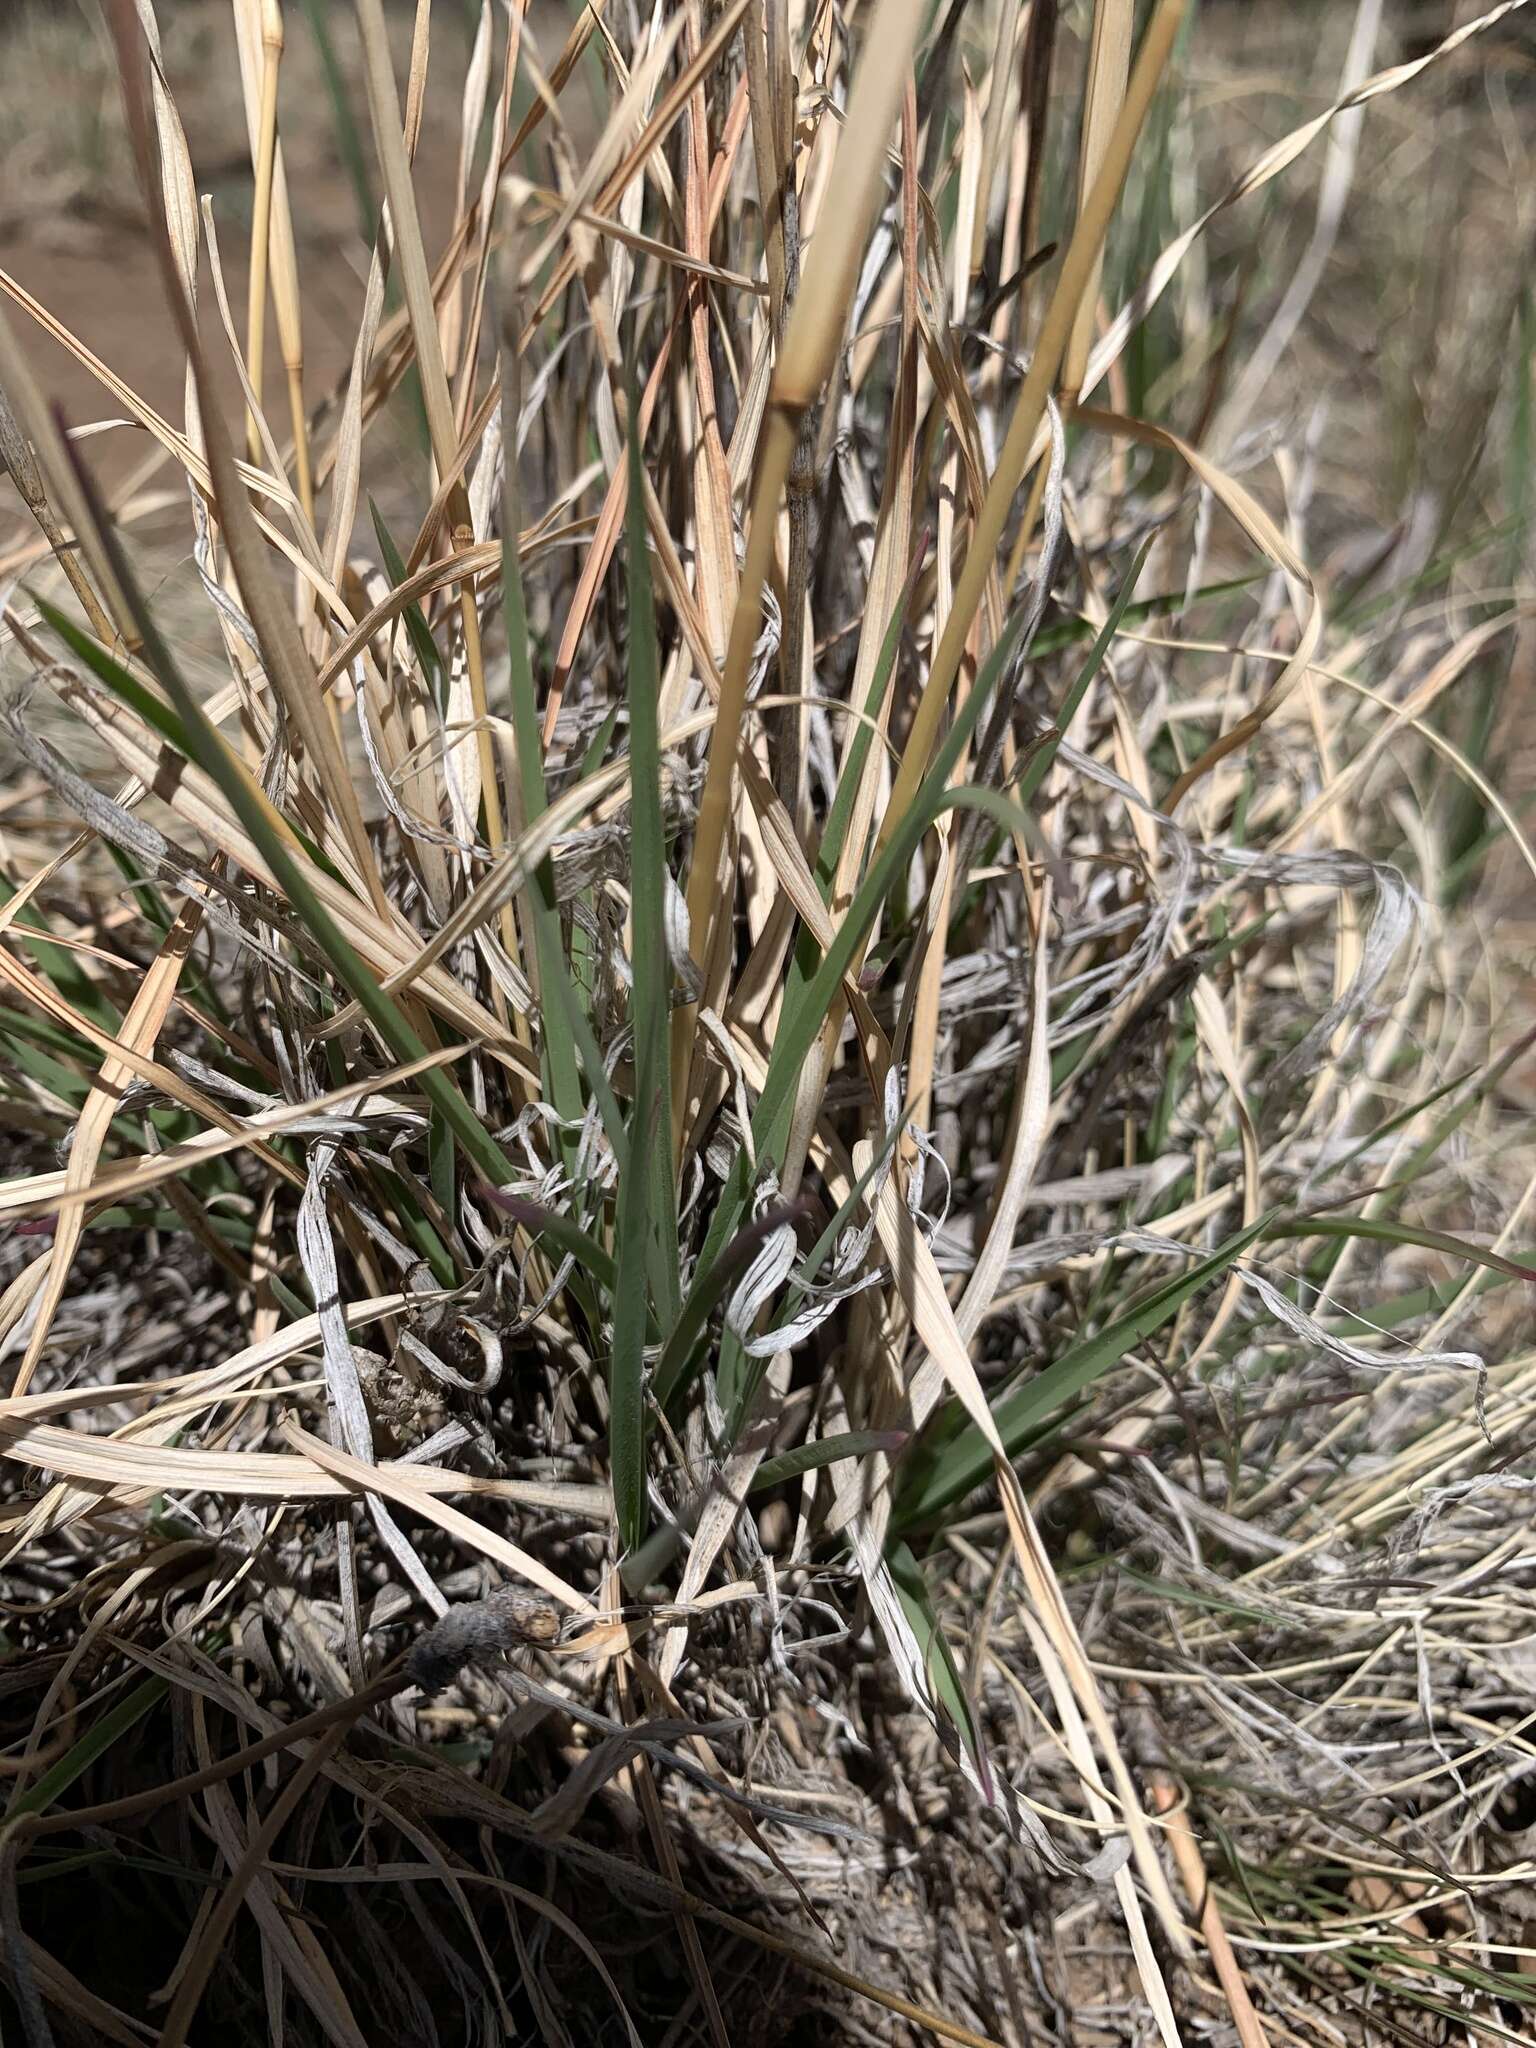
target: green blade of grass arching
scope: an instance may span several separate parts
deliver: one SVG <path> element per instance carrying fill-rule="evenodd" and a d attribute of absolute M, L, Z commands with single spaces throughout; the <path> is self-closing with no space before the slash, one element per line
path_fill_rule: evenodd
<path fill-rule="evenodd" d="M 622 1124 L 598 1044 L 565 957 L 552 858 L 545 857 L 531 875 L 521 898 L 533 938 L 533 963 L 542 1015 L 540 1054 L 547 1092 L 563 1125 L 557 1141 L 568 1171 L 575 1173 L 579 1143 L 578 1129 L 585 1107 L 580 1074 L 584 1070 L 616 1157 L 622 1162 L 625 1144 Z M 509 660 L 509 696 L 517 766 L 522 827 L 527 830 L 547 809 L 541 733 L 530 653 L 530 633 L 517 549 L 521 512 L 517 474 L 515 364 L 504 346 L 502 407 L 505 456 L 502 493 L 502 599 Z"/>
<path fill-rule="evenodd" d="M 29 597 L 46 623 L 100 682 L 177 752 L 213 774 L 178 709 L 161 702 L 106 651 L 49 602 L 30 592 Z M 333 881 L 341 880 L 338 869 L 297 824 L 284 816 L 282 826 L 302 848 L 307 858 Z M 225 753 L 194 700 L 188 697 L 195 717 L 221 757 L 224 772 L 240 775 L 234 757 Z M 267 831 L 271 832 L 273 814 L 251 781 L 248 792 L 254 794 Z M 130 600 L 142 612 L 142 597 L 135 587 Z M 114 557 L 121 560 L 121 551 L 114 546 Z M 221 775 L 218 785 L 229 794 Z"/>
<path fill-rule="evenodd" d="M 167 1680 L 151 1676 L 92 1724 L 89 1730 L 28 1787 L 19 1789 L 4 1818 L 10 1823 L 25 1815 L 45 1812 L 87 1770 L 165 1697 L 170 1689 Z"/>
<path fill-rule="evenodd" d="M 629 610 L 628 683 L 631 807 L 631 919 L 637 1116 L 643 1114 L 663 1137 L 671 1131 L 669 1026 L 672 973 L 666 937 L 666 850 L 662 809 L 658 713 L 659 671 L 654 602 L 647 544 L 638 420 L 638 393 L 629 393 L 627 552 Z M 676 1198 L 670 1147 L 665 1141 L 649 1147 L 650 1269 L 658 1312 L 667 1326 L 674 1324 L 681 1306 Z M 638 1169 L 643 1159 L 631 1145 L 631 1164 Z"/>
<path fill-rule="evenodd" d="M 18 1885 L 43 1884 L 88 1869 L 104 1869 L 112 1874 L 130 1871 L 210 1889 L 223 1881 L 217 1873 L 197 1870 L 188 1864 L 144 1855 L 130 1855 L 114 1847 L 77 1852 L 35 1852 L 28 1867 L 17 1872 Z"/>
<path fill-rule="evenodd" d="M 444 664 L 419 602 L 412 601 L 405 607 L 402 615 L 411 643 L 424 677 L 430 686 L 441 695 L 445 679 Z M 369 511 L 380 548 L 386 573 L 392 586 L 397 589 L 407 580 L 406 565 L 371 493 L 368 498 Z"/>
<path fill-rule="evenodd" d="M 1226 1241 L 1218 1250 L 1151 1294 L 1100 1332 L 1072 1347 L 1051 1366 L 1003 1394 L 992 1406 L 998 1432 L 1010 1454 L 1059 1407 L 1117 1364 L 1131 1350 L 1171 1319 L 1194 1293 L 1220 1276 L 1273 1224 L 1263 1217 Z M 994 1468 L 993 1452 L 974 1424 L 970 1424 L 930 1459 L 915 1453 L 904 1475 L 891 1522 L 899 1531 L 931 1519 L 986 1482 Z"/>
<path fill-rule="evenodd" d="M 1456 1259 L 1479 1265 L 1514 1279 L 1536 1285 L 1536 1267 L 1524 1265 L 1453 1235 L 1415 1226 L 1399 1224 L 1383 1218 L 1338 1217 L 1314 1214 L 1272 1221 L 1266 1226 L 1268 1235 L 1298 1237 L 1364 1238 L 1394 1245 L 1437 1251 Z"/>
<path fill-rule="evenodd" d="M 137 1232 L 155 1231 L 173 1234 L 184 1233 L 188 1226 L 179 1213 L 170 1207 L 136 1210 L 120 1205 L 113 1205 L 90 1217 L 85 1225 L 88 1231 L 131 1230 Z M 235 1251 L 248 1253 L 255 1241 L 255 1228 L 250 1222 L 219 1210 L 209 1210 L 208 1219 L 222 1241 Z"/>
<path fill-rule="evenodd" d="M 360 234 L 365 245 L 373 241 L 377 209 L 370 186 L 366 154 L 327 22 L 327 0 L 303 0 L 304 8 L 319 54 L 335 127 L 338 150 L 347 171 L 357 205 Z"/>
<path fill-rule="evenodd" d="M 675 1325 L 681 1308 L 676 1207 L 670 1144 L 669 1060 L 670 974 L 665 925 L 666 856 L 660 792 L 655 621 L 648 560 L 639 443 L 633 426 L 639 411 L 632 392 L 629 413 L 627 540 L 629 607 L 628 703 L 630 732 L 632 977 L 631 1000 L 635 1081 L 627 1160 L 621 1173 L 617 1209 L 617 1267 L 610 1394 L 610 1442 L 614 1499 L 622 1547 L 633 1551 L 645 1537 L 645 1344 L 648 1283 L 655 1292 L 657 1312 L 668 1329 Z"/>
<path fill-rule="evenodd" d="M 990 1783 L 989 1770 L 960 1669 L 934 1611 L 931 1595 L 916 1558 L 906 1544 L 897 1540 L 887 1548 L 887 1561 L 901 1606 L 921 1650 L 934 1698 L 943 1706 L 970 1755 L 984 1786 Z"/>
<path fill-rule="evenodd" d="M 311 886 L 266 798 L 241 772 L 186 683 L 146 603 L 111 526 L 98 512 L 101 537 L 143 643 L 146 661 L 169 698 L 181 738 L 172 740 L 219 788 L 266 861 L 280 889 L 385 1044 L 402 1063 L 425 1059 L 428 1050 L 398 1004 L 380 985 Z M 443 1068 L 429 1068 L 420 1075 L 421 1090 L 442 1114 L 476 1168 L 493 1183 L 510 1176 L 511 1168 L 500 1148 Z M 151 707 L 155 701 L 107 655 L 56 612 L 50 622 L 100 675 L 109 668 Z M 81 481 L 96 503 L 95 491 L 82 467 Z"/>
<path fill-rule="evenodd" d="M 1536 404 L 1533 400 L 1533 367 L 1536 363 L 1536 294 L 1528 278 L 1521 284 L 1515 317 L 1510 422 L 1505 471 L 1505 496 L 1515 530 L 1506 560 L 1507 581 L 1517 589 L 1522 581 L 1527 532 L 1532 506 L 1532 463 L 1536 448 Z"/>
<path fill-rule="evenodd" d="M 894 1430 L 853 1430 L 803 1443 L 785 1452 L 764 1460 L 751 1481 L 749 1492 L 755 1494 L 845 1459 L 862 1457 L 878 1452 L 893 1456 L 908 1442 L 908 1431 Z"/>

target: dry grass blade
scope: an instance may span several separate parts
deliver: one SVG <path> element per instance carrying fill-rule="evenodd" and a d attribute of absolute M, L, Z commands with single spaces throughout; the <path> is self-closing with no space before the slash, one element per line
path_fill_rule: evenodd
<path fill-rule="evenodd" d="M 746 554 L 730 630 L 717 719 L 689 871 L 687 904 L 696 958 L 707 963 L 719 897 L 719 866 L 731 798 L 753 648 L 758 634 L 780 496 L 787 478 L 802 415 L 826 380 L 885 171 L 888 134 L 895 117 L 919 20 L 912 0 L 879 0 L 865 57 L 838 148 L 839 209 L 817 239 L 773 372 L 766 426 L 747 530 Z M 692 1023 L 685 1011 L 678 1019 L 673 1042 L 673 1098 L 681 1115 L 687 1104 L 692 1045 Z"/>
<path fill-rule="evenodd" d="M 11 1390 L 13 1397 L 25 1394 L 48 1340 L 54 1317 L 68 1282 L 70 1269 L 84 1223 L 84 1202 L 89 1196 L 99 1154 L 119 1098 L 131 1078 L 131 1070 L 112 1059 L 106 1060 L 81 1112 L 65 1173 L 66 1205 L 61 1207 L 48 1278 L 37 1306 L 28 1345 Z M 164 947 L 138 989 L 123 1025 L 123 1039 L 136 1053 L 149 1054 L 159 1034 L 202 919 L 198 905 L 184 905 Z"/>
<path fill-rule="evenodd" d="M 1120 115 L 1129 76 L 1135 10 L 1132 0 L 1096 0 L 1087 79 L 1084 94 L 1085 107 L 1080 148 L 1079 180 L 1080 206 L 1085 205 L 1101 170 L 1108 143 Z M 1087 276 L 1062 362 L 1060 381 L 1064 409 L 1071 410 L 1081 389 L 1098 308 L 1098 293 L 1103 261 L 1102 250 Z"/>
<path fill-rule="evenodd" d="M 109 13 L 123 74 L 126 102 L 142 185 L 158 230 L 157 249 L 164 255 L 165 291 L 196 381 L 211 477 L 245 605 L 260 642 L 273 681 L 334 807 L 342 838 L 377 907 L 384 905 L 383 889 L 351 779 L 335 733 L 321 708 L 312 669 L 295 625 L 270 574 L 206 366 L 191 307 L 175 267 L 153 168 L 153 149 L 145 109 L 142 54 L 129 0 L 115 0 Z"/>
<path fill-rule="evenodd" d="M 358 0 L 358 15 L 365 53 L 370 111 L 390 204 L 391 224 L 408 309 L 434 459 L 444 476 L 454 470 L 458 441 L 429 274 L 402 131 L 381 0 Z M 479 799 L 483 800 L 487 835 L 494 854 L 507 837 L 491 739 L 484 723 L 488 710 L 479 621 L 472 584 L 461 585 L 460 617 L 479 761 Z M 447 509 L 455 551 L 467 550 L 474 538 L 467 493 L 460 483 L 450 496 Z M 501 930 L 508 956 L 516 962 L 517 946 L 509 913 L 503 914 Z"/>
<path fill-rule="evenodd" d="M 430 1475 L 404 1465 L 394 1469 L 367 1464 L 325 1444 L 290 1420 L 283 1432 L 301 1454 L 325 1472 L 357 1490 L 379 1492 L 403 1506 L 414 1507 L 472 1550 L 488 1557 L 572 1611 L 585 1615 L 594 1611 L 592 1601 L 535 1558 L 441 1501 L 429 1486 Z"/>
<path fill-rule="evenodd" d="M 1103 243 L 1142 124 L 1161 79 L 1183 12 L 1183 0 L 1160 0 L 1138 51 L 1134 73 L 1111 135 L 1103 147 L 1097 177 L 1082 206 L 986 496 L 976 517 L 944 631 L 936 649 L 885 816 L 884 838 L 908 808 L 922 774 L 961 661 L 961 657 L 1017 491 L 1032 458 L 1036 436 L 1087 285 L 1100 262 Z"/>

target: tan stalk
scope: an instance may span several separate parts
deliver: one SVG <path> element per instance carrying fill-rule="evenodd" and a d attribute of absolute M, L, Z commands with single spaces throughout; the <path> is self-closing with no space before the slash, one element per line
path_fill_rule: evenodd
<path fill-rule="evenodd" d="M 131 658 L 138 654 L 140 643 L 125 596 L 97 532 L 55 412 L 47 405 L 29 364 L 17 344 L 5 313 L 0 309 L 0 432 L 0 448 L 17 488 L 56 553 L 72 552 L 69 535 L 53 512 L 54 505 L 62 512 L 91 574 L 88 580 L 82 568 L 66 574 L 99 638 L 109 646 L 120 633 Z"/>
<path fill-rule="evenodd" d="M 502 83 L 495 110 L 489 155 L 479 194 L 479 239 L 466 338 L 461 354 L 460 380 L 455 417 L 462 445 L 472 408 L 475 378 L 474 371 L 485 308 L 499 180 L 498 169 L 510 120 L 513 93 L 517 75 L 523 22 L 522 7 L 508 9 L 508 38 L 504 58 Z"/>
<path fill-rule="evenodd" d="M 712 28 L 696 60 L 675 78 L 656 114 L 595 198 L 593 210 L 605 212 L 616 206 L 631 179 L 663 141 L 685 107 L 696 77 L 706 75 L 730 41 L 748 0 L 730 0 Z M 414 339 L 408 307 L 381 330 L 378 352 L 383 361 L 369 382 L 361 418 L 370 419 L 398 385 L 414 355 Z M 471 235 L 479 219 L 479 206 L 471 209 L 454 234 L 430 281 L 433 300 L 446 293 L 467 258 Z M 573 276 L 575 257 L 568 251 L 558 258 L 521 339 L 524 348 Z M 473 442 L 495 404 L 494 390 L 477 410 L 468 437 Z M 524 137 L 518 136 L 503 150 L 497 176 L 506 175 Z M 317 485 L 326 481 L 332 458 L 328 449 L 316 464 Z M 536 125 L 549 109 L 541 99 L 531 111 L 523 126 Z M 584 11 L 576 33 L 585 42 L 582 28 L 599 9 Z M 0 270 L 0 289 L 13 290 L 15 284 Z"/>
<path fill-rule="evenodd" d="M 697 80 L 707 74 L 731 39 L 749 0 L 729 0 L 695 57 L 686 62 L 645 127 L 604 180 L 592 200 L 592 210 L 605 213 L 616 207 L 633 178 L 657 149 L 684 112 Z M 556 260 L 549 278 L 531 312 L 524 344 L 576 273 L 578 259 L 574 248 L 569 248 Z M 653 63 L 658 70 L 661 56 L 682 29 L 681 15 L 664 30 L 663 38 L 646 54 L 646 77 L 637 72 L 631 82 L 637 101 L 643 99 L 653 80 L 649 75 Z M 542 248 L 553 244 L 554 236 L 547 236 L 539 254 L 529 258 L 530 270 L 542 258 Z M 566 200 L 567 209 L 573 215 L 585 201 Z"/>
<path fill-rule="evenodd" d="M 457 222 L 464 217 L 470 174 L 489 91 L 490 65 L 493 40 L 493 17 L 490 0 L 481 0 L 472 49 L 466 70 L 460 110 L 460 129 L 453 197 L 453 219 Z M 450 379 L 466 358 L 462 277 L 456 276 L 440 307 L 438 321 L 445 366 Z"/>
<path fill-rule="evenodd" d="M 546 748 L 552 739 L 567 680 L 602 580 L 607 571 L 623 518 L 626 479 L 621 469 L 612 475 L 591 546 L 584 561 L 570 603 L 557 648 L 544 715 L 543 736 Z M 728 178 L 747 122 L 747 100 L 744 87 L 736 96 L 720 152 L 712 168 L 708 202 L 708 225 L 712 229 L 726 194 Z M 641 397 L 639 431 L 643 447 L 661 391 L 675 337 L 683 330 L 684 309 L 681 304 L 658 348 Z"/>
<path fill-rule="evenodd" d="M 1123 106 L 1130 67 L 1135 13 L 1134 0 L 1096 0 L 1084 103 L 1079 166 L 1079 218 L 1093 190 Z M 1063 360 L 1060 382 L 1060 400 L 1064 413 L 1071 412 L 1081 388 L 1096 316 L 1103 259 L 1102 242 L 1085 282 Z"/>
<path fill-rule="evenodd" d="M 335 474 L 322 550 L 335 580 L 341 577 L 357 509 L 364 424 L 374 354 L 380 340 L 386 276 L 392 251 L 387 214 L 381 212 L 371 255 L 363 312 L 358 327 L 349 375 L 341 399 L 340 424 L 317 466 L 320 485 Z M 424 99 L 429 0 L 418 0 L 407 94 L 404 142 L 408 160 L 414 162 Z M 408 311 L 399 317 L 408 322 Z"/>
<path fill-rule="evenodd" d="M 702 794 L 686 900 L 696 958 L 707 957 L 718 910 L 718 875 L 744 718 L 751 654 L 759 629 L 780 498 L 795 450 L 801 419 L 824 383 L 840 335 L 885 172 L 888 131 L 898 110 L 918 26 L 918 10 L 911 0 L 878 0 L 837 155 L 841 209 L 824 224 L 813 245 L 802 289 L 791 314 L 773 381 L 749 524 L 745 562 L 727 652 L 718 719 Z M 673 1097 L 679 1137 L 686 1109 L 694 1020 L 690 1010 L 679 1010 L 673 1028 Z"/>
<path fill-rule="evenodd" d="M 868 597 L 851 687 L 851 702 L 862 706 L 873 678 L 890 616 L 904 584 L 913 517 L 913 480 L 918 390 L 918 144 L 915 88 L 909 80 L 903 98 L 901 120 L 902 143 L 901 338 L 891 429 L 890 458 L 885 470 Z M 841 1034 L 841 1017 L 834 1028 L 824 1028 L 799 1076 L 780 1184 L 788 1198 L 798 1192 L 802 1171 Z M 852 899 L 874 817 L 881 776 L 887 772 L 883 748 L 872 748 L 867 756 L 833 882 L 829 907 L 839 920 Z M 878 721 L 882 736 L 888 730 L 895 690 L 887 688 Z"/>
<path fill-rule="evenodd" d="M 142 54 L 127 0 L 115 0 L 110 14 L 143 188 L 158 222 L 155 240 L 168 300 L 195 374 L 211 480 L 225 526 L 225 536 L 247 613 L 262 649 L 268 671 L 330 803 L 344 843 L 377 909 L 383 912 L 387 900 L 347 766 L 315 687 L 314 672 L 295 624 L 269 574 L 260 535 L 218 407 L 193 315 L 180 280 L 158 200 L 143 87 Z"/>
<path fill-rule="evenodd" d="M 77 552 L 53 512 L 39 472 L 35 453 L 16 419 L 4 392 L 4 355 L 0 353 L 0 461 L 40 529 L 46 543 L 80 603 L 95 636 L 105 645 L 114 640 L 114 628 L 82 567 Z"/>
<path fill-rule="evenodd" d="M 698 420 L 693 468 L 694 515 L 699 556 L 697 589 L 716 660 L 723 659 L 737 592 L 734 528 L 729 477 L 720 429 L 710 348 L 711 317 L 708 293 L 697 283 L 688 290 L 692 345 L 690 359 Z M 695 260 L 707 264 L 709 253 L 709 165 L 706 98 L 701 82 L 695 89 L 690 102 L 685 163 L 684 202 L 687 249 Z M 697 0 L 688 0 L 684 47 L 693 55 L 700 42 Z"/>
<path fill-rule="evenodd" d="M 768 66 L 764 0 L 755 0 L 743 29 L 746 76 L 764 249 L 776 333 L 781 334 L 785 311 L 785 263 L 781 192 L 777 162 L 777 129 L 772 86 Z"/>
<path fill-rule="evenodd" d="M 251 235 L 247 330 L 247 368 L 258 406 L 261 402 L 264 369 L 266 301 L 270 258 L 272 189 L 277 139 L 277 100 L 284 34 L 279 0 L 262 0 L 261 17 L 262 62 L 257 147 L 254 159 L 255 187 Z M 262 435 L 253 411 L 247 425 L 249 458 L 255 464 L 262 459 Z"/>
<path fill-rule="evenodd" d="M 982 269 L 994 186 L 1007 116 L 1014 106 L 1014 75 L 1011 56 L 1023 7 L 1019 4 L 999 7 L 997 29 L 989 72 L 990 87 L 985 119 L 977 204 L 969 248 L 968 277 L 973 277 Z M 1009 273 L 1005 263 L 1001 274 L 1006 277 Z"/>
<path fill-rule="evenodd" d="M 381 0 L 357 0 L 374 134 L 389 201 L 397 258 L 411 323 L 434 459 L 445 475 L 454 465 L 459 447 L 414 189 L 401 131 L 401 119 Z M 484 722 L 488 711 L 479 620 L 472 582 L 461 585 L 459 611 L 474 716 L 478 725 L 476 744 L 487 838 L 494 857 L 505 844 L 506 831 L 494 749 Z M 467 492 L 460 483 L 450 498 L 448 512 L 454 548 L 462 551 L 474 541 Z M 519 948 L 511 905 L 502 909 L 499 928 L 502 945 L 515 968 L 519 962 Z M 526 1017 L 520 1016 L 515 1029 L 527 1041 Z"/>
<path fill-rule="evenodd" d="M 1084 289 L 1097 263 L 1143 121 L 1159 84 L 1181 21 L 1186 0 L 1161 0 L 1144 36 L 1121 115 L 1106 144 L 1100 172 L 1082 208 L 1010 424 L 1003 451 L 969 541 L 951 615 L 935 652 L 880 832 L 883 845 L 909 807 L 926 766 L 974 617 L 1018 488 L 1027 467 Z"/>

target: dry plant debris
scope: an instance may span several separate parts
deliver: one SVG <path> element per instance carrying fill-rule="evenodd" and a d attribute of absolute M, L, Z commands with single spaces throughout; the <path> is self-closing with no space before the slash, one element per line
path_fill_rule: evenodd
<path fill-rule="evenodd" d="M 1032 0 L 524 8 L 231 0 L 108 0 L 56 49 L 78 56 L 113 194 L 26 125 L 29 209 L 151 262 L 174 379 L 154 397 L 0 266 L 0 683 L 9 766 L 0 800 L 0 1329 L 5 1589 L 0 1926 L 7 2018 L 22 2040 L 430 2042 L 1519 2043 L 1536 2016 L 1536 1691 L 1528 912 L 1522 720 L 1531 705 L 1531 29 L 1521 0 L 1479 12 L 1357 3 L 1277 42 L 1257 97 L 1228 89 L 1280 11 Z M 1385 519 L 1362 451 L 1388 418 L 1405 454 Z M 320 299 L 350 309 L 339 376 L 307 359 Z M 99 416 L 55 402 L 42 343 L 100 390 Z M 434 184 L 422 142 L 450 103 L 454 150 Z"/>

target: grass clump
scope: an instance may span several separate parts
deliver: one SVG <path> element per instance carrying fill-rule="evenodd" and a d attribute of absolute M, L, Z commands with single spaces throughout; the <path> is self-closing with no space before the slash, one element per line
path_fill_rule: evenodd
<path fill-rule="evenodd" d="M 1530 2019 L 1529 1222 L 1520 895 L 1536 865 L 1520 816 L 1531 310 L 1489 224 L 1478 249 L 1432 250 L 1432 207 L 1379 217 L 1379 181 L 1435 106 L 1473 219 L 1530 142 L 1508 5 L 1418 44 L 1368 0 L 1311 48 L 1254 53 L 1215 7 L 681 7 L 661 14 L 319 7 L 154 8 L 109 0 L 83 50 L 115 77 L 140 226 L 116 230 L 152 269 L 169 383 L 123 377 L 9 267 L 0 271 L 0 442 L 16 500 L 3 558 L 8 787 L 0 848 L 0 1090 L 13 1175 L 0 1192 L 11 1797 L 0 1846 L 5 1981 L 22 2039 L 258 2037 L 269 2009 L 302 2040 L 1127 2040 L 1522 2039 Z M 187 49 L 204 39 L 249 143 L 236 201 L 203 200 Z M 1348 386 L 1404 263 L 1438 292 L 1368 406 Z M 105 424 L 53 404 L 38 330 L 109 394 Z M 318 276 L 349 319 L 334 379 L 315 370 Z"/>

